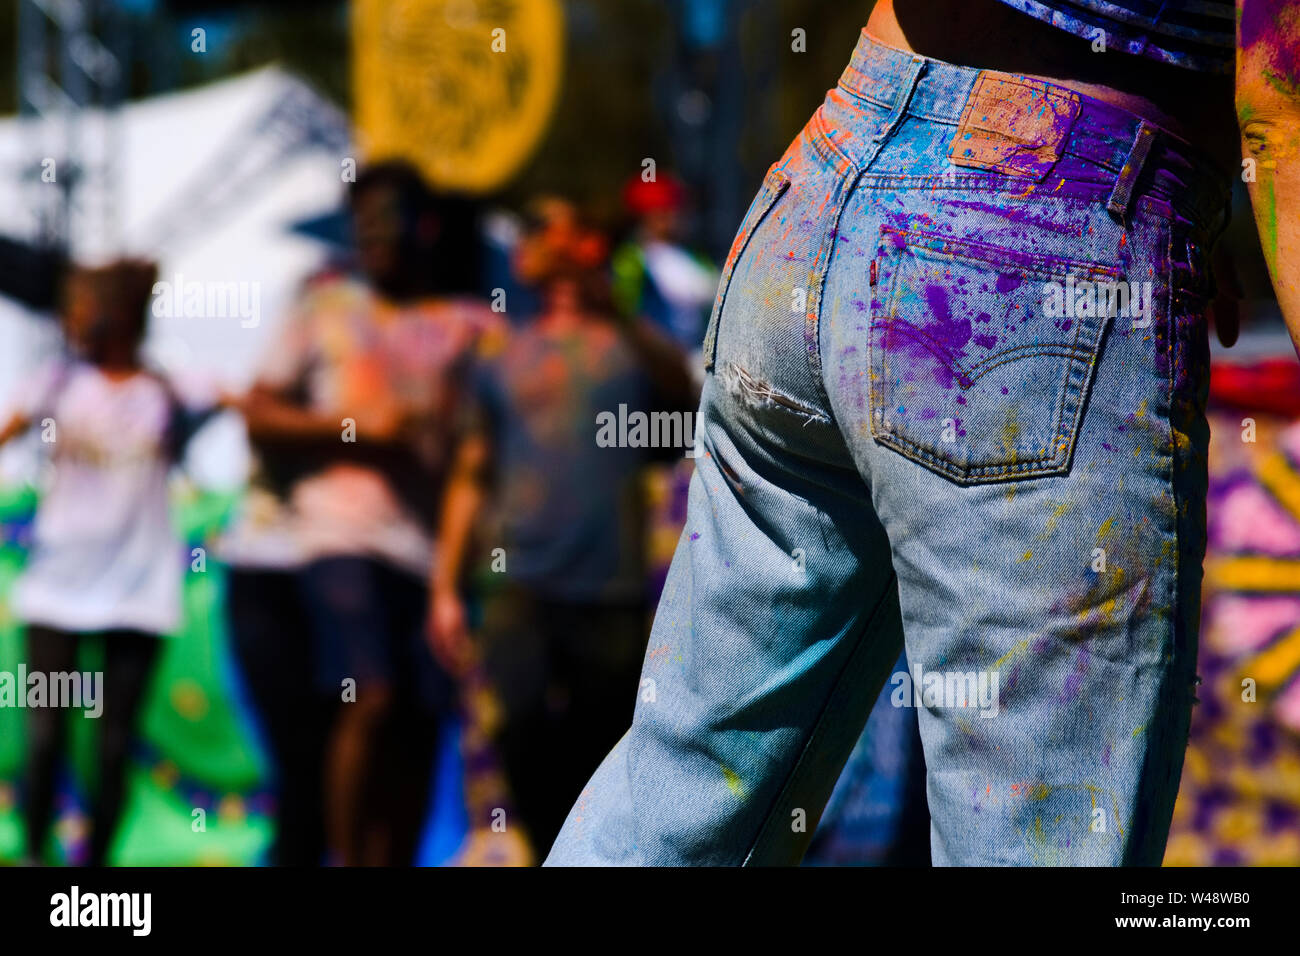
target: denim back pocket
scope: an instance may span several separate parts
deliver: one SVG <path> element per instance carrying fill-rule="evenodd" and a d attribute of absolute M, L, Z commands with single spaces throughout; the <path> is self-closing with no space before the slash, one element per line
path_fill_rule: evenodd
<path fill-rule="evenodd" d="M 870 393 L 872 434 L 875 441 L 962 485 L 1067 474 L 1107 321 L 1123 285 L 1121 274 L 1112 267 L 999 247 L 943 235 L 882 227 L 880 247 L 871 267 Z"/>
<path fill-rule="evenodd" d="M 768 171 L 758 194 L 751 204 L 733 241 L 723 266 L 715 301 L 706 330 L 703 346 L 705 370 L 712 371 L 715 364 L 718 327 L 726 296 L 737 262 L 744 251 L 755 231 L 790 185 L 790 179 L 780 164 L 775 164 Z"/>

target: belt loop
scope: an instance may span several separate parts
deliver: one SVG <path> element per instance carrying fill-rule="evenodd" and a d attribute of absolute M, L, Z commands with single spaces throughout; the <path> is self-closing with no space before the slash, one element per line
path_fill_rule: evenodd
<path fill-rule="evenodd" d="M 927 61 L 923 56 L 913 55 L 890 114 L 886 121 L 873 137 L 873 142 L 880 143 L 894 132 L 904 115 L 921 76 L 925 69 Z"/>
<path fill-rule="evenodd" d="M 1134 140 L 1108 201 L 1108 209 L 1113 219 L 1121 225 L 1125 224 L 1131 202 L 1133 191 L 1155 139 L 1156 128 L 1141 119 Z"/>

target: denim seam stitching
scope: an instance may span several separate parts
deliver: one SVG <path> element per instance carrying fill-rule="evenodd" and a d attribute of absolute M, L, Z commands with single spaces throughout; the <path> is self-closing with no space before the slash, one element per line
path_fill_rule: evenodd
<path fill-rule="evenodd" d="M 837 84 L 838 88 L 856 99 L 876 107 L 886 110 L 890 109 L 893 104 L 881 101 L 858 90 L 846 85 L 841 77 Z M 858 70 L 858 75 L 863 75 Z"/>
<path fill-rule="evenodd" d="M 911 230 L 898 229 L 886 226 L 882 228 L 903 237 L 914 236 L 921 240 L 939 241 L 946 245 L 954 246 L 956 251 L 939 250 L 927 245 L 921 247 L 935 256 L 967 261 L 975 265 L 994 265 L 1007 264 L 1017 268 L 1036 278 L 1053 278 L 1060 273 L 1040 264 L 1057 261 L 1091 274 L 1100 273 L 1109 277 L 1122 278 L 1123 272 L 1117 266 L 1064 257 L 1054 257 L 1039 253 L 1019 253 L 1031 259 L 1031 267 L 1024 268 L 1008 256 L 998 254 L 1014 251 L 988 243 L 984 243 L 959 237 Z M 915 248 L 918 244 L 908 242 L 908 248 Z M 962 252 L 964 248 L 973 252 Z M 979 255 L 982 250 L 986 255 Z"/>
<path fill-rule="evenodd" d="M 840 177 L 836 185 L 840 194 L 835 207 L 829 231 L 823 239 L 810 279 L 813 302 L 805 317 L 805 354 L 817 399 L 824 409 L 832 409 L 832 404 L 823 378 L 824 370 L 821 355 L 821 322 L 827 278 L 838 246 L 839 226 L 845 209 L 864 171 L 861 167 L 854 166 Z M 880 152 L 881 144 L 877 143 L 873 152 L 872 159 Z"/>
<path fill-rule="evenodd" d="M 858 166 L 833 140 L 825 123 L 823 112 L 824 104 L 813 114 L 813 121 L 815 125 L 814 133 L 810 138 L 814 148 L 821 155 L 823 159 L 832 164 L 836 171 L 842 174 L 849 169 L 854 169 Z"/>
<path fill-rule="evenodd" d="M 903 77 L 895 101 L 889 106 L 884 125 L 871 137 L 874 143 L 881 144 L 894 138 L 899 128 L 906 122 L 909 110 L 919 85 L 928 68 L 928 62 L 924 57 L 913 56 Z"/>
<path fill-rule="evenodd" d="M 937 189 L 949 185 L 963 189 L 989 193 L 1023 193 L 1025 182 L 1023 178 L 1011 181 L 997 173 L 987 172 L 959 176 L 945 182 L 942 174 L 914 175 L 872 172 L 868 170 L 865 184 L 868 188 L 883 189 Z M 1095 183 L 1078 180 L 1065 180 L 1065 182 L 1097 189 L 1098 199 L 1085 199 L 1074 196 L 1051 195 L 1052 201 L 1063 203 L 1071 202 L 1086 206 L 1096 205 L 1108 196 L 1111 188 L 1104 183 Z M 1158 197 L 1144 195 L 1135 200 L 1135 208 L 1146 209 L 1153 203 L 1161 203 L 1168 207 L 1168 202 Z"/>
<path fill-rule="evenodd" d="M 703 356 L 705 371 L 711 373 L 716 363 L 717 338 L 720 333 L 720 325 L 723 311 L 735 270 L 758 228 L 793 184 L 792 180 L 778 162 L 772 166 L 765 175 L 759 196 L 766 197 L 752 217 L 747 216 L 737 237 L 741 242 L 734 258 L 728 257 L 730 262 L 725 262 L 703 343 Z"/>
<path fill-rule="evenodd" d="M 1095 362 L 1106 320 L 1102 319 L 1097 324 L 1097 329 L 1090 348 L 1079 350 L 1087 353 L 1079 359 L 1071 359 L 1067 364 L 1056 406 L 1053 439 L 1056 443 L 1054 459 L 1059 456 L 1062 473 L 1067 469 L 1081 426 L 1080 415 L 1085 403 L 1089 376 L 1084 374 L 1084 370 L 1090 370 Z M 1093 325 L 1085 319 L 1074 323 L 1075 333 L 1074 343 L 1078 343 L 1086 327 Z"/>
<path fill-rule="evenodd" d="M 889 323 L 891 328 L 911 337 L 942 361 L 949 370 L 958 374 L 964 389 L 972 385 L 994 369 L 1018 361 L 1042 357 L 1053 357 L 1074 360 L 1087 360 L 1083 349 L 1073 344 L 1047 345 L 1027 345 L 1017 346 L 1004 350 L 969 368 L 963 366 L 948 355 L 941 354 L 933 345 L 933 341 L 924 336 L 904 319 Z M 1028 350 L 1028 354 L 1020 354 L 1003 357 L 1012 352 L 1024 352 Z M 900 323 L 907 328 L 899 328 Z"/>
<path fill-rule="evenodd" d="M 1065 463 L 1059 452 L 1051 458 L 1036 457 L 1013 465 L 993 465 L 964 468 L 939 458 L 888 433 L 873 436 L 878 442 L 917 464 L 930 468 L 960 485 L 969 485 L 991 483 L 1001 479 L 1008 479 L 1057 476 L 1064 474 Z"/>
<path fill-rule="evenodd" d="M 1092 321 L 1076 321 L 1074 341 L 1068 346 L 1076 354 L 1069 355 L 1053 409 L 1052 454 L 1003 465 L 961 466 L 892 431 L 877 429 L 874 411 L 884 404 L 873 378 L 870 384 L 868 419 L 873 439 L 909 459 L 964 485 L 980 483 L 978 479 L 1051 476 L 1065 474 L 1077 443 L 1081 417 L 1106 326 L 1106 317 L 1097 317 Z M 1066 263 L 1121 278 L 1124 273 L 1117 268 L 1063 258 Z M 868 372 L 874 376 L 876 323 L 873 315 L 868 338 Z M 892 311 L 896 297 L 899 269 L 894 268 L 889 279 L 888 308 Z M 972 249 L 986 249 L 990 256 L 998 251 L 997 247 L 961 240 L 955 241 Z M 1085 327 L 1094 327 L 1088 347 L 1079 344 Z M 888 229 L 900 235 L 930 238 L 928 234 L 907 230 Z M 977 263 L 993 264 L 998 260 L 967 255 Z M 937 253 L 952 258 L 963 258 L 957 253 Z M 1063 433 L 1068 418 L 1072 419 L 1068 435 Z M 1032 348 L 1028 345 L 1015 348 Z"/>
<path fill-rule="evenodd" d="M 1038 469 L 1059 469 L 1055 454 L 1049 458 L 1042 456 L 1004 465 L 996 464 L 968 467 L 952 462 L 890 429 L 877 432 L 873 407 L 868 416 L 873 438 L 882 444 L 893 449 L 916 463 L 928 466 L 955 480 L 977 477 L 1003 478 Z M 1054 407 L 1053 438 L 1059 434 L 1062 403 L 1067 382 L 1063 384 Z M 894 270 L 890 280 L 889 307 L 892 311 L 897 294 L 896 284 L 898 271 Z M 874 322 L 870 339 L 870 360 L 874 372 Z M 876 389 L 873 381 L 871 391 L 872 404 L 876 405 Z M 878 405 L 884 405 L 883 396 Z M 1058 473 L 1054 470 L 1047 474 Z"/>
<path fill-rule="evenodd" d="M 1072 158 L 1104 169 L 1107 173 L 1118 176 L 1122 170 L 1122 159 L 1119 166 L 1115 166 L 1109 158 L 1099 158 L 1095 155 L 1081 152 L 1065 147 L 1062 152 L 1062 158 L 1068 156 Z"/>
<path fill-rule="evenodd" d="M 908 117 L 927 120 L 955 127 L 959 124 L 959 118 L 954 116 L 950 113 L 940 114 L 926 111 L 919 108 L 915 108 L 909 103 L 908 107 L 904 110 L 900 118 L 900 123 Z M 888 111 L 892 109 L 894 103 L 879 100 L 851 87 L 845 86 L 842 81 L 837 84 L 839 89 L 860 101 L 880 109 Z M 964 108 L 965 97 L 961 102 Z M 968 91 L 966 98 L 970 97 Z"/>
<path fill-rule="evenodd" d="M 1168 396 L 1169 418 L 1167 423 L 1169 438 L 1169 486 L 1173 509 L 1173 516 L 1171 522 L 1174 544 L 1172 558 L 1173 570 L 1169 587 L 1168 606 L 1171 610 L 1170 623 L 1173 634 L 1173 650 L 1176 654 L 1179 650 L 1177 645 L 1178 631 L 1176 621 L 1179 611 L 1177 600 L 1179 577 L 1181 573 L 1180 551 L 1179 498 L 1177 480 L 1177 440 L 1174 432 L 1175 424 L 1173 419 L 1176 369 L 1174 352 L 1176 323 L 1173 313 L 1173 251 L 1174 231 L 1170 223 L 1165 223 L 1165 251 L 1169 278 L 1165 293 L 1166 306 L 1164 319 L 1169 346 L 1169 357 L 1166 387 Z M 1192 668 L 1195 676 L 1196 663 L 1194 658 Z M 1171 660 L 1167 664 L 1171 669 L 1175 661 Z"/>
<path fill-rule="evenodd" d="M 883 172 L 869 172 L 870 180 L 866 185 L 870 188 L 883 189 L 935 189 L 950 188 L 982 192 L 1023 194 L 1026 181 L 1024 177 L 1008 181 L 1004 174 L 988 170 L 948 177 L 941 173 L 920 175 L 898 174 Z M 1109 194 L 1109 187 L 1102 183 L 1095 184 L 1071 180 L 1069 182 L 1096 187 L 1103 198 Z M 1053 196 L 1053 200 L 1078 202 L 1091 205 L 1096 201 L 1075 197 Z"/>

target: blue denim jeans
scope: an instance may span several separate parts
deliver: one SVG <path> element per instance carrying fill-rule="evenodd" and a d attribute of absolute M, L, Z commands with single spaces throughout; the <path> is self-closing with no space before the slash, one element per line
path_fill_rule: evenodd
<path fill-rule="evenodd" d="M 935 864 L 1159 864 L 1168 830 L 1192 707 L 1205 520 L 1208 346 L 1203 313 L 1211 291 L 1205 255 L 1223 224 L 1228 180 L 1182 141 L 1118 108 L 1030 78 L 954 66 L 880 46 L 864 34 L 840 83 L 764 181 L 728 257 L 706 339 L 700 444 L 687 517 L 649 640 L 633 724 L 578 796 L 548 864 L 776 864 L 800 860 L 834 783 L 904 642 L 913 678 L 886 689 L 896 706 L 917 708 L 926 765 Z"/>

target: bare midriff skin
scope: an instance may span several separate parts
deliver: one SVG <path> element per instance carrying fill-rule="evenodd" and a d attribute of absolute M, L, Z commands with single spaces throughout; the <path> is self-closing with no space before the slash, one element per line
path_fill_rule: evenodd
<path fill-rule="evenodd" d="M 1046 24 L 995 0 L 878 0 L 867 24 L 868 33 L 886 45 L 958 65 L 1021 74 L 1060 85 L 1127 110 L 1183 138 L 1211 156 L 1225 171 L 1239 167 L 1239 137 L 1233 102 L 1233 77 L 1205 74 L 1113 50 L 1094 52 L 1090 41 Z"/>

